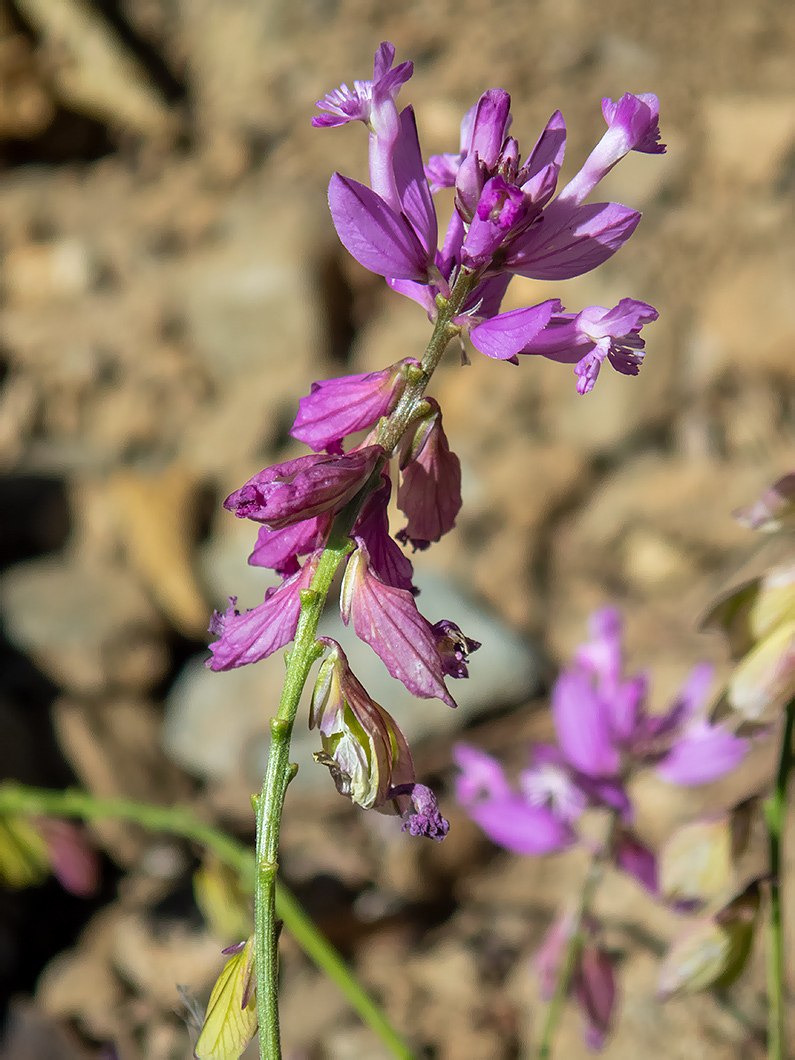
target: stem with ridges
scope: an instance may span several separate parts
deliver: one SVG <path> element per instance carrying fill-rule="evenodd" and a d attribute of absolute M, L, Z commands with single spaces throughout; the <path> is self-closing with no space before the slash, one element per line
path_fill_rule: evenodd
<path fill-rule="evenodd" d="M 768 930 L 767 971 L 768 989 L 768 1060 L 786 1060 L 786 1031 L 784 939 L 781 895 L 782 843 L 786 820 L 788 779 L 793 766 L 793 732 L 795 728 L 795 699 L 788 703 L 775 786 L 772 794 L 765 802 L 765 818 L 767 823 L 771 882 Z"/>
<path fill-rule="evenodd" d="M 261 1060 L 281 1060 L 278 1006 L 278 935 L 275 912 L 275 895 L 281 815 L 288 782 L 290 738 L 299 701 L 311 667 L 322 651 L 316 640 L 317 627 L 334 574 L 353 545 L 348 536 L 367 494 L 380 482 L 381 467 L 371 476 L 371 481 L 335 519 L 328 544 L 320 555 L 310 589 L 302 592 L 300 614 L 277 716 L 271 723 L 271 742 L 266 773 L 261 794 L 255 801 L 257 816 L 257 834 L 255 904 L 255 960 Z M 390 454 L 415 416 L 427 385 L 447 346 L 458 330 L 453 321 L 477 281 L 474 275 L 461 273 L 448 300 L 440 300 L 438 317 L 419 369 L 409 376 L 397 405 L 391 414 L 379 427 L 377 442 Z"/>

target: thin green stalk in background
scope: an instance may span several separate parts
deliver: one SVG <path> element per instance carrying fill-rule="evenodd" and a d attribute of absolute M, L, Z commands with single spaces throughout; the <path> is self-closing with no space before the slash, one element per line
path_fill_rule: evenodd
<path fill-rule="evenodd" d="M 573 916 L 570 936 L 559 971 L 554 995 L 546 1007 L 537 1060 L 550 1060 L 554 1040 L 586 937 L 584 926 L 585 920 L 589 913 L 597 890 L 604 876 L 605 863 L 612 851 L 617 823 L 617 815 L 612 813 L 603 846 L 594 853 Z"/>
<path fill-rule="evenodd" d="M 255 857 L 251 848 L 220 830 L 203 822 L 188 807 L 178 806 L 166 807 L 118 798 L 98 798 L 77 789 L 59 790 L 41 789 L 5 782 L 0 785 L 0 816 L 62 817 L 86 820 L 122 820 L 137 824 L 152 832 L 178 836 L 197 843 L 216 855 L 219 860 L 237 873 L 243 890 L 253 892 L 255 879 Z M 307 955 L 326 976 L 336 984 L 364 1024 L 370 1028 L 398 1060 L 413 1060 L 412 1050 L 391 1025 L 378 1005 L 370 998 L 337 952 L 306 913 L 288 888 L 277 881 L 275 889 L 275 914 Z"/>
<path fill-rule="evenodd" d="M 795 699 L 788 704 L 774 791 L 764 806 L 768 835 L 770 871 L 771 876 L 768 927 L 767 971 L 768 993 L 768 1060 L 787 1060 L 784 943 L 781 891 L 782 845 L 786 821 L 788 780 L 793 764 L 793 732 L 795 728 Z"/>

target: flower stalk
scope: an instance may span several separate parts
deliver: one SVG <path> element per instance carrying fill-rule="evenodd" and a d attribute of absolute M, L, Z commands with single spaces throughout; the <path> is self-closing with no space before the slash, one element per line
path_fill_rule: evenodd
<path fill-rule="evenodd" d="M 298 705 L 312 665 L 321 655 L 322 647 L 316 640 L 318 624 L 335 572 L 354 545 L 348 535 L 371 489 L 369 482 L 336 517 L 327 546 L 320 554 L 310 588 L 301 592 L 301 608 L 293 646 L 289 653 L 287 671 L 277 714 L 271 722 L 271 741 L 266 772 L 261 795 L 255 799 L 257 827 L 255 905 L 255 960 L 261 1060 L 281 1060 L 278 1006 L 278 934 L 276 896 L 280 827 L 286 789 L 298 768 L 289 762 L 290 741 Z M 394 411 L 380 426 L 377 441 L 388 454 L 396 447 L 406 429 L 421 409 L 425 389 L 456 329 L 452 321 L 472 288 L 474 277 L 462 271 L 448 300 L 440 300 L 439 315 L 419 368 L 415 368 Z M 373 475 L 374 485 L 380 472 L 378 467 Z"/>
<path fill-rule="evenodd" d="M 608 828 L 605 844 L 594 853 L 573 915 L 569 939 L 559 971 L 554 993 L 546 1007 L 537 1060 L 550 1060 L 554 1040 L 586 939 L 585 922 L 590 913 L 595 894 L 603 878 L 606 863 L 609 858 L 617 825 L 617 817 L 613 813 Z"/>
<path fill-rule="evenodd" d="M 788 780 L 793 767 L 793 735 L 795 731 L 795 698 L 786 707 L 785 722 L 775 786 L 764 807 L 768 836 L 770 876 L 770 891 L 768 925 L 767 969 L 768 991 L 768 1060 L 784 1060 L 787 1054 L 786 1031 L 784 939 L 781 890 L 782 844 L 786 820 Z"/>

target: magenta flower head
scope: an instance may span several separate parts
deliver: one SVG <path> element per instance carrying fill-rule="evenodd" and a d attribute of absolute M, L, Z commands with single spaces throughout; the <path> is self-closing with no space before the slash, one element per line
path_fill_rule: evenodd
<path fill-rule="evenodd" d="M 411 755 L 404 735 L 391 715 L 370 697 L 352 672 L 342 648 L 332 639 L 320 637 L 320 642 L 332 649 L 321 666 L 312 696 L 309 726 L 319 728 L 323 749 L 315 755 L 315 760 L 328 767 L 339 792 L 364 809 L 376 809 L 382 812 L 402 814 L 411 805 L 407 794 L 396 795 L 391 792 L 394 786 L 413 783 L 415 776 Z"/>
<path fill-rule="evenodd" d="M 331 510 L 338 511 L 360 491 L 384 457 L 384 450 L 379 446 L 373 445 L 341 456 L 305 456 L 264 469 L 226 499 L 224 507 L 239 517 L 262 523 L 273 530 L 279 530 Z"/>
<path fill-rule="evenodd" d="M 347 376 L 312 383 L 310 394 L 300 399 L 298 413 L 290 432 L 293 437 L 303 442 L 316 452 L 326 449 L 330 453 L 342 454 L 341 442 L 351 433 L 374 426 L 380 418 L 389 414 L 397 403 L 406 380 L 406 368 L 419 368 L 419 363 L 414 358 L 407 358 L 390 367 L 378 372 Z"/>
<path fill-rule="evenodd" d="M 408 525 L 396 536 L 402 541 L 410 540 L 415 548 L 426 548 L 430 542 L 435 542 L 455 526 L 455 520 L 461 506 L 461 472 L 459 458 L 451 451 L 442 426 L 442 415 L 438 402 L 427 398 L 428 412 L 416 422 L 403 438 L 400 454 L 401 479 L 397 493 L 398 506 L 408 518 Z"/>
<path fill-rule="evenodd" d="M 662 716 L 649 716 L 645 710 L 646 680 L 642 674 L 625 680 L 622 673 L 621 623 L 618 611 L 607 607 L 590 617 L 591 640 L 577 650 L 574 665 L 562 673 L 552 690 L 553 715 L 561 749 L 567 760 L 589 777 L 604 779 L 621 775 L 631 766 L 651 765 L 665 781 L 686 786 L 708 784 L 734 769 L 747 753 L 748 741 L 735 736 L 725 725 L 712 725 L 704 711 L 713 670 L 704 664 L 694 668 L 671 708 Z"/>

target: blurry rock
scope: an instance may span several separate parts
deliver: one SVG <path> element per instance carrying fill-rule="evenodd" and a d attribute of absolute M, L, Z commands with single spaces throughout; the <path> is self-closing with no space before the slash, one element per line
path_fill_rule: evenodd
<path fill-rule="evenodd" d="M 66 238 L 48 243 L 30 243 L 12 248 L 6 256 L 3 267 L 5 284 L 10 298 L 19 303 L 38 304 L 46 303 L 53 299 L 67 299 L 76 297 L 88 290 L 94 278 L 95 266 L 85 242 L 75 238 Z"/>
<path fill-rule="evenodd" d="M 112 1040 L 117 1026 L 117 1008 L 123 997 L 122 985 L 109 967 L 119 910 L 113 906 L 96 915 L 83 933 L 75 948 L 61 953 L 49 963 L 38 982 L 37 999 L 49 1017 L 62 1020 L 77 1019 L 84 1030 L 97 1040 Z"/>
<path fill-rule="evenodd" d="M 72 557 L 56 557 L 19 564 L 7 571 L 0 582 L 0 598 L 10 639 L 33 657 L 54 682 L 76 694 L 93 696 L 109 688 L 133 690 L 149 688 L 162 677 L 168 662 L 161 624 L 148 600 L 133 578 L 120 567 L 79 563 Z"/>
<path fill-rule="evenodd" d="M 0 15 L 0 138 L 28 138 L 37 136 L 49 125 L 54 115 L 53 101 L 44 84 L 36 63 L 30 43 L 23 34 L 13 31 L 7 14 L 4 10 Z"/>
<path fill-rule="evenodd" d="M 167 920 L 150 918 L 139 911 L 132 911 L 120 916 L 114 925 L 111 954 L 111 960 L 123 978 L 143 997 L 155 1003 L 163 1010 L 175 1009 L 180 1001 L 178 986 L 184 984 L 193 990 L 199 991 L 219 973 L 224 959 L 220 952 L 218 941 L 207 931 L 192 929 L 186 921 L 175 919 Z"/>
<path fill-rule="evenodd" d="M 775 95 L 732 94 L 708 97 L 703 104 L 707 160 L 715 174 L 725 180 L 759 189 L 770 185 L 777 175 L 779 166 L 795 142 L 795 103 L 790 94 Z"/>
<path fill-rule="evenodd" d="M 701 299 L 694 343 L 698 356 L 695 366 L 695 381 L 703 383 L 716 378 L 728 366 L 735 367 L 753 380 L 762 369 L 778 373 L 791 387 L 793 375 L 792 351 L 795 346 L 795 312 L 791 298 L 792 278 L 795 268 L 795 255 L 791 246 L 779 246 L 772 250 L 766 245 L 743 254 L 743 259 L 715 272 L 709 279 Z M 780 385 L 775 394 L 780 397 Z"/>
<path fill-rule="evenodd" d="M 683 585 L 693 578 L 695 573 L 692 559 L 689 560 L 684 550 L 663 536 L 647 528 L 638 528 L 631 531 L 622 544 L 624 559 L 624 568 L 628 579 L 642 590 L 649 589 L 673 588 L 677 585 Z"/>
<path fill-rule="evenodd" d="M 79 0 L 20 0 L 20 10 L 41 37 L 43 47 L 54 67 L 53 76 L 60 96 L 68 105 L 122 129 L 145 135 L 161 135 L 167 131 L 173 120 L 164 101 L 152 84 L 144 70 L 104 19 L 93 9 Z"/>
<path fill-rule="evenodd" d="M 244 186 L 229 202 L 219 227 L 221 239 L 204 253 L 195 256 L 179 278 L 179 290 L 189 334 L 198 356 L 204 361 L 211 376 L 224 386 L 239 378 L 267 377 L 270 389 L 296 402 L 318 337 L 318 326 L 309 266 L 315 226 L 323 206 L 290 188 L 259 180 Z"/>
<path fill-rule="evenodd" d="M 38 401 L 38 388 L 36 380 L 29 374 L 22 372 L 15 372 L 6 379 L 0 393 L 0 468 L 9 468 L 18 462 L 34 422 Z"/>
<path fill-rule="evenodd" d="M 347 1017 L 349 1011 L 347 1003 L 337 987 L 315 969 L 302 962 L 300 966 L 294 966 L 280 993 L 280 1018 L 285 1056 L 300 1055 L 299 1049 L 311 1047 L 316 1040 L 325 1041 L 330 1029 Z M 370 1039 L 373 1049 L 358 1055 L 374 1059 L 381 1058 L 377 1043 Z M 333 1053 L 335 1059 L 345 1054 Z"/>
<path fill-rule="evenodd" d="M 90 1060 L 93 1054 L 80 1043 L 75 1036 L 59 1024 L 44 1017 L 37 1006 L 29 1000 L 18 997 L 11 1001 L 5 1020 L 4 1032 L 0 1041 L 0 1056 L 5 1060 Z"/>
<path fill-rule="evenodd" d="M 197 483 L 185 467 L 175 464 L 158 473 L 146 474 L 137 470 L 123 469 L 111 476 L 107 488 L 118 517 L 117 531 L 123 542 L 133 568 L 138 572 L 147 588 L 180 632 L 187 636 L 202 636 L 207 628 L 210 610 L 197 584 L 192 565 L 193 547 L 196 535 L 196 513 Z"/>

